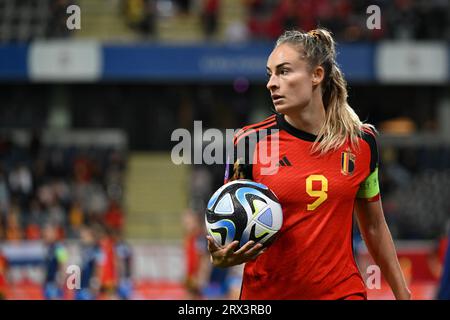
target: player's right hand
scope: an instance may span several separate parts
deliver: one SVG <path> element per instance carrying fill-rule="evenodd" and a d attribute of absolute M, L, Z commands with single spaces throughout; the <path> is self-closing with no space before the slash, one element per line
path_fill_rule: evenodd
<path fill-rule="evenodd" d="M 255 244 L 254 241 L 249 241 L 238 250 L 234 251 L 237 246 L 239 245 L 239 241 L 234 241 L 227 245 L 222 247 L 217 245 L 211 236 L 207 235 L 208 245 L 208 251 L 210 252 L 210 256 L 212 264 L 217 267 L 229 267 L 241 264 L 249 261 L 254 259 L 264 252 L 264 248 L 262 244 L 259 243 Z"/>

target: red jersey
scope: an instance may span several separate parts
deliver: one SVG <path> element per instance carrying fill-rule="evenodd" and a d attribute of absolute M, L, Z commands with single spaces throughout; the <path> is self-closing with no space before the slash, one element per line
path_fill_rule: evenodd
<path fill-rule="evenodd" d="M 187 277 L 192 278 L 196 276 L 200 268 L 200 263 L 201 257 L 205 251 L 201 249 L 203 249 L 204 245 L 204 238 L 203 234 L 193 233 L 195 234 L 189 234 L 185 240 L 186 269 Z"/>
<path fill-rule="evenodd" d="M 7 261 L 5 257 L 0 253 L 0 295 L 6 286 L 6 275 Z"/>
<path fill-rule="evenodd" d="M 438 253 L 439 262 L 443 265 L 445 262 L 445 258 L 448 246 L 449 240 L 449 238 L 448 237 L 444 237 L 439 240 Z"/>
<path fill-rule="evenodd" d="M 290 125 L 282 115 L 274 115 L 259 123 L 244 128 L 235 135 L 235 157 L 239 162 L 227 168 L 234 178 L 246 178 L 265 184 L 277 195 L 283 210 L 283 224 L 275 240 L 261 256 L 245 265 L 240 299 L 340 299 L 357 297 L 366 298 L 365 286 L 354 259 L 352 244 L 352 232 L 354 203 L 356 198 L 379 199 L 378 191 L 367 184 L 377 182 L 366 178 L 377 173 L 378 152 L 373 133 L 364 133 L 357 146 L 353 147 L 347 142 L 338 150 L 329 152 L 323 156 L 314 155 L 310 152 L 316 136 L 297 129 Z M 275 146 L 279 148 L 275 165 L 262 161 L 264 153 L 273 158 Z M 246 149 L 244 158 L 238 152 Z M 256 136 L 256 142 L 247 138 Z"/>
<path fill-rule="evenodd" d="M 115 248 L 114 241 L 109 238 L 105 238 L 100 241 L 100 245 L 102 254 L 101 253 L 100 270 L 100 283 L 104 286 L 109 288 L 115 286 L 117 281 L 116 266 L 116 255 L 114 250 Z"/>

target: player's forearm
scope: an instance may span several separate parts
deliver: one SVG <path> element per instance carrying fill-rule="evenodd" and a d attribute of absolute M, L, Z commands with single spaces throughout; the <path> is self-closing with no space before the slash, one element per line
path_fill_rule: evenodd
<path fill-rule="evenodd" d="M 389 284 L 397 300 L 398 299 L 410 299 L 411 295 L 403 275 L 397 256 L 394 244 L 389 230 L 384 220 L 373 226 L 366 227 L 364 238 L 369 251 L 377 265 L 379 266 L 382 273 L 386 280 Z"/>

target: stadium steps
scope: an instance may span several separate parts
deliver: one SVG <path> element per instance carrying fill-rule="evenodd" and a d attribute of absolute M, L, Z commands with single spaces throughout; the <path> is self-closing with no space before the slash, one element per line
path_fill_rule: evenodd
<path fill-rule="evenodd" d="M 122 17 L 121 19 L 119 5 L 120 1 L 114 0 L 102 1 L 104 0 L 79 0 L 78 3 L 81 9 L 81 29 L 77 33 L 77 37 L 80 37 L 94 39 L 105 41 L 112 40 L 120 40 L 122 39 L 133 40 L 138 38 L 133 31 L 129 29 Z"/>
<path fill-rule="evenodd" d="M 242 0 L 230 0 L 226 1 L 221 1 L 221 18 L 219 22 L 218 33 L 221 39 L 225 38 L 227 28 L 233 23 L 237 21 L 245 24 L 246 17 L 245 14 L 245 8 Z"/>
<path fill-rule="evenodd" d="M 203 35 L 199 12 L 198 8 L 192 8 L 190 15 L 175 15 L 172 17 L 159 20 L 158 27 L 158 36 L 161 41 L 174 42 L 172 41 L 183 42 L 198 42 L 203 40 Z M 221 11 L 219 20 L 217 36 L 216 39 L 220 40 L 224 38 L 228 27 L 230 25 L 235 21 L 239 21 L 244 22 L 245 18 L 245 9 L 240 0 L 228 0 L 226 1 L 222 1 L 220 9 Z"/>
<path fill-rule="evenodd" d="M 126 229 L 127 237 L 133 238 L 160 239 L 180 239 L 182 234 L 181 217 L 181 213 L 187 205 L 188 193 L 188 177 L 189 169 L 185 166 L 177 166 L 172 163 L 169 153 L 131 153 L 128 164 L 128 171 L 125 186 L 126 190 L 125 199 L 127 210 Z"/>
<path fill-rule="evenodd" d="M 202 36 L 201 29 L 200 19 L 196 13 L 194 13 L 187 15 L 175 15 L 169 18 L 159 19 L 158 24 L 157 31 L 158 35 L 158 39 L 165 42 L 177 42 L 181 43 L 186 42 L 197 42 L 202 40 Z"/>
<path fill-rule="evenodd" d="M 81 9 L 81 30 L 76 32 L 76 36 L 81 38 L 96 39 L 102 41 L 137 41 L 143 39 L 137 33 L 128 27 L 120 12 L 120 0 L 79 0 L 78 3 Z M 159 41 L 166 42 L 188 43 L 197 42 L 201 42 L 203 38 L 201 23 L 199 13 L 199 8 L 193 7 L 189 15 L 176 14 L 171 17 L 160 17 L 157 22 L 157 35 Z M 221 12 L 216 40 L 225 39 L 227 27 L 235 21 L 245 22 L 245 9 L 240 0 L 228 0 L 221 2 Z"/>

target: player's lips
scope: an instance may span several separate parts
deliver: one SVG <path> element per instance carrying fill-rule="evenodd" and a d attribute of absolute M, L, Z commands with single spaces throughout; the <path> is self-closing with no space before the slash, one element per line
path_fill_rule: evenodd
<path fill-rule="evenodd" d="M 281 101 L 284 97 L 280 95 L 274 94 L 272 95 L 271 95 L 273 103 L 275 104 L 281 102 Z"/>

